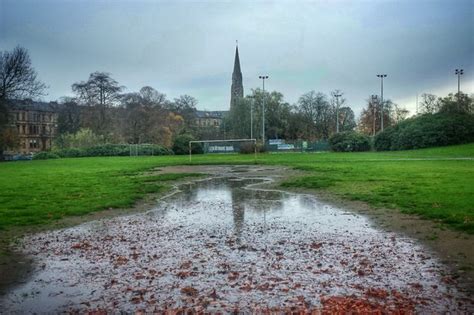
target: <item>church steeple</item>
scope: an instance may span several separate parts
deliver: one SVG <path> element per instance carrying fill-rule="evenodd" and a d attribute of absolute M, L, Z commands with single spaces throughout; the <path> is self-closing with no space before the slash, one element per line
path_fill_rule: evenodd
<path fill-rule="evenodd" d="M 231 108 L 234 106 L 239 98 L 243 98 L 244 93 L 243 89 L 242 76 L 239 56 L 238 47 L 236 44 L 235 58 L 234 63 L 234 67 L 232 76 L 231 95 L 231 99 L 230 104 Z"/>

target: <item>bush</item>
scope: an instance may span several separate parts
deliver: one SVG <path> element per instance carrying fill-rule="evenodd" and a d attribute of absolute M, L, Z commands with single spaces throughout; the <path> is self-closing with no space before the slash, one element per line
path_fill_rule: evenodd
<path fill-rule="evenodd" d="M 370 138 L 368 136 L 355 132 L 352 131 L 348 132 L 343 132 L 332 135 L 329 140 L 330 149 L 337 152 L 348 152 L 365 151 L 369 151 L 371 148 L 370 142 Z"/>
<path fill-rule="evenodd" d="M 393 127 L 390 127 L 377 135 L 374 142 L 375 149 L 379 151 L 384 150 L 398 150 L 415 149 L 438 146 L 442 146 L 474 142 L 474 115 L 466 113 L 454 112 L 441 112 L 434 114 L 426 114 L 406 120 Z"/>
<path fill-rule="evenodd" d="M 184 134 L 176 137 L 172 148 L 173 152 L 178 155 L 189 154 L 189 141 L 191 141 L 195 140 L 194 137 L 188 134 Z M 192 154 L 201 154 L 203 153 L 203 149 L 201 144 L 195 143 L 193 144 L 192 145 Z"/>
<path fill-rule="evenodd" d="M 131 146 L 127 144 L 106 144 L 91 147 L 83 148 L 71 148 L 55 150 L 54 153 L 61 157 L 86 157 L 109 156 L 119 156 L 142 155 L 170 155 L 174 153 L 169 149 L 159 145 L 143 145 Z"/>
<path fill-rule="evenodd" d="M 56 159 L 60 158 L 60 156 L 54 153 L 45 151 L 44 152 L 40 152 L 33 155 L 33 160 L 41 160 L 52 159 Z"/>
<path fill-rule="evenodd" d="M 83 150 L 76 148 L 64 148 L 66 149 L 62 149 L 54 150 L 54 153 L 63 158 L 77 157 L 81 157 L 84 156 Z"/>

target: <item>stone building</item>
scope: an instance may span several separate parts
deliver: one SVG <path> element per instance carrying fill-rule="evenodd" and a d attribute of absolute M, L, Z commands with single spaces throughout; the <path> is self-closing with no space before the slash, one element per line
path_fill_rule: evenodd
<path fill-rule="evenodd" d="M 57 133 L 57 125 L 58 115 L 55 109 L 56 103 L 37 102 L 29 100 L 16 100 L 8 102 L 9 119 L 8 122 L 11 127 L 16 130 L 20 145 L 16 148 L 6 150 L 5 154 L 28 154 L 43 151 L 50 150 L 52 146 L 54 138 Z"/>
<path fill-rule="evenodd" d="M 197 110 L 196 113 L 196 119 L 195 121 L 197 126 L 203 128 L 209 127 L 218 128 L 221 126 L 223 119 L 227 112 L 228 111 L 205 111 Z"/>

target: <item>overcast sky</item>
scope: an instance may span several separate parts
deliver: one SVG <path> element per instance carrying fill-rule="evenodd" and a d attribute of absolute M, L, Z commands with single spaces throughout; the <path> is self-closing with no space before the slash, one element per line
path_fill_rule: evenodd
<path fill-rule="evenodd" d="M 146 85 L 152 86 L 172 99 L 182 94 L 188 94 L 198 98 L 198 109 L 225 110 L 229 108 L 231 79 L 236 39 L 238 41 L 245 94 L 262 85 L 257 78 L 260 73 L 270 75 L 265 88 L 282 92 L 288 102 L 295 103 L 300 95 L 311 90 L 327 93 L 335 89 L 342 90 L 350 106 L 358 115 L 368 96 L 380 93 L 380 83 L 376 73 L 386 73 L 384 96 L 414 112 L 416 95 L 426 92 L 442 95 L 457 91 L 457 78 L 454 74 L 454 68 L 464 68 L 461 89 L 467 93 L 474 93 L 474 0 L 422 1 L 267 1 L 263 2 L 181 1 L 50 1 L 0 0 L 0 50 L 12 50 L 17 44 L 27 48 L 40 77 L 49 87 L 45 100 L 55 100 L 62 96 L 72 96 L 71 85 L 75 82 L 87 79 L 90 73 L 96 71 L 108 72 L 131 93 Z"/>

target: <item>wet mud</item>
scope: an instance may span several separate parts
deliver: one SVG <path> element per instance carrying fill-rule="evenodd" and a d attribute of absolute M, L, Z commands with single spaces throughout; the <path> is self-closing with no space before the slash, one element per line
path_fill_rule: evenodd
<path fill-rule="evenodd" d="M 260 185 L 274 180 L 263 169 L 234 167 L 214 178 L 196 181 L 179 186 L 179 192 L 161 200 L 156 207 L 147 212 L 93 221 L 71 228 L 36 234 L 23 238 L 16 250 L 35 261 L 32 274 L 27 281 L 16 286 L 0 297 L 4 312 L 82 312 L 95 310 L 152 311 L 172 310 L 217 311 L 313 310 L 342 311 L 349 309 L 365 312 L 392 311 L 437 313 L 444 312 L 469 312 L 473 310 L 473 301 L 457 288 L 446 267 L 435 254 L 415 240 L 400 233 L 383 231 L 367 217 L 323 202 L 309 195 L 261 189 Z"/>

